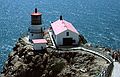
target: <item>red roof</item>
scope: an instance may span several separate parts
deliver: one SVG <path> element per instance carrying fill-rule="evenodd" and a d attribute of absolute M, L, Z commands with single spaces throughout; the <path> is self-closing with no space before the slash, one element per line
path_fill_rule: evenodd
<path fill-rule="evenodd" d="M 56 35 L 57 35 L 67 30 L 69 30 L 78 34 L 79 34 L 79 33 L 70 22 L 63 20 L 58 20 L 52 23 L 51 24 L 53 30 L 55 34 Z"/>
<path fill-rule="evenodd" d="M 48 42 L 44 39 L 33 39 L 33 41 L 32 39 L 33 43 L 44 44 L 42 43 L 46 43 Z"/>
<path fill-rule="evenodd" d="M 33 12 L 32 15 L 41 15 L 43 13 L 37 12 L 38 13 Z"/>

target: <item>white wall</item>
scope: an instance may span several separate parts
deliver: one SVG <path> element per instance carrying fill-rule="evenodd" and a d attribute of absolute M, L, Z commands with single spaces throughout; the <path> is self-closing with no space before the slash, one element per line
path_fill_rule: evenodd
<path fill-rule="evenodd" d="M 30 40 L 35 39 L 39 39 L 43 37 L 41 33 L 30 33 L 29 36 L 29 38 Z M 33 36 L 31 35 L 33 34 Z"/>
<path fill-rule="evenodd" d="M 30 29 L 29 32 L 29 38 L 30 40 L 34 39 L 38 39 L 43 38 L 43 34 L 39 32 L 41 32 L 41 27 L 42 29 L 41 25 L 31 25 L 29 29 Z"/>
<path fill-rule="evenodd" d="M 42 46 L 44 50 L 46 48 L 46 44 L 34 44 L 33 47 L 35 50 L 41 50 L 41 48 Z"/>
<path fill-rule="evenodd" d="M 42 26 L 43 25 L 32 25 L 31 24 L 30 29 L 36 30 L 40 30 Z"/>
<path fill-rule="evenodd" d="M 75 44 L 73 45 L 78 44 L 79 40 L 79 35 L 78 34 L 73 32 L 69 30 L 67 30 L 61 33 L 56 36 L 56 40 L 55 40 L 57 45 L 63 45 L 63 38 L 71 38 L 76 41 L 74 42 L 76 43 L 72 43 Z M 69 36 L 66 36 L 66 32 L 69 32 Z"/>

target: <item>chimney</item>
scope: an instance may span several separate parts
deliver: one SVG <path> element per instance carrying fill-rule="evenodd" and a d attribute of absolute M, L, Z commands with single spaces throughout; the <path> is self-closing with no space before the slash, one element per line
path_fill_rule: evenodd
<path fill-rule="evenodd" d="M 60 20 L 63 20 L 62 15 L 60 16 Z"/>

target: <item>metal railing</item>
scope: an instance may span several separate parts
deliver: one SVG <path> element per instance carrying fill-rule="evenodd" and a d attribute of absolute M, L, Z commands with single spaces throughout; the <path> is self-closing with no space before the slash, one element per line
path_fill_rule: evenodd
<path fill-rule="evenodd" d="M 112 57 L 107 53 L 104 52 L 100 49 L 92 47 L 84 47 L 84 48 L 92 50 L 99 53 L 100 54 L 104 56 L 111 61 L 107 68 L 103 69 L 98 76 L 95 77 L 110 77 L 114 66 Z"/>
<path fill-rule="evenodd" d="M 84 48 L 95 51 L 96 52 L 97 52 L 102 55 L 109 59 L 111 62 L 112 64 L 113 61 L 112 57 L 107 53 L 104 52 L 100 49 L 92 47 L 87 47 L 83 46 Z"/>

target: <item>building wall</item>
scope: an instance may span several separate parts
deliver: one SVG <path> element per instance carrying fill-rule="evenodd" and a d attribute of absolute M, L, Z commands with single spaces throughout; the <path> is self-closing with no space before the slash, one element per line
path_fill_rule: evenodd
<path fill-rule="evenodd" d="M 33 47 L 35 50 L 41 50 L 42 48 L 45 49 L 46 48 L 46 44 L 34 44 Z"/>
<path fill-rule="evenodd" d="M 40 30 L 42 26 L 40 25 L 31 25 L 30 28 L 32 30 L 36 29 L 34 30 Z"/>
<path fill-rule="evenodd" d="M 32 25 L 29 29 L 29 38 L 30 40 L 34 39 L 38 39 L 43 38 L 42 29 L 41 25 Z"/>
<path fill-rule="evenodd" d="M 42 34 L 38 33 L 31 33 L 30 32 L 29 37 L 30 40 L 35 39 L 41 39 L 43 37 Z"/>
<path fill-rule="evenodd" d="M 73 32 L 69 30 L 67 30 L 57 35 L 55 41 L 57 45 L 63 45 L 63 38 L 71 38 L 76 41 L 75 42 L 75 43 L 72 44 L 75 45 L 79 43 L 79 35 L 78 34 Z M 66 36 L 66 32 L 69 32 L 69 36 Z"/>

